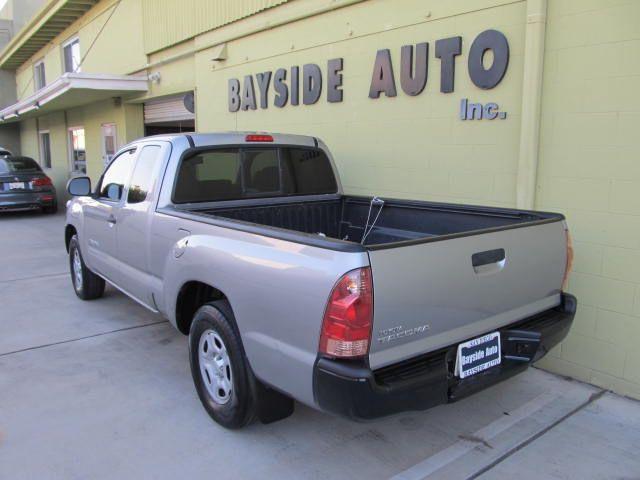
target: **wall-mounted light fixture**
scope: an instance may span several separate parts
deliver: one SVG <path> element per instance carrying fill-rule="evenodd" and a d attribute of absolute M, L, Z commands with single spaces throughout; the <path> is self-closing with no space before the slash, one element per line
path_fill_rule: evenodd
<path fill-rule="evenodd" d="M 159 84 L 161 80 L 161 73 L 159 72 L 155 72 L 151 74 L 150 74 L 148 78 L 151 83 Z"/>

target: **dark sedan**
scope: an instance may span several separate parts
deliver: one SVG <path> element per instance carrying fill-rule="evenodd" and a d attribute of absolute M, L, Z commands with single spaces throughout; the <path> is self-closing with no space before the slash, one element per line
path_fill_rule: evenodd
<path fill-rule="evenodd" d="M 57 209 L 57 201 L 56 192 L 51 180 L 42 170 L 36 161 L 31 158 L 22 156 L 5 156 L 0 158 L 0 211 L 41 210 L 46 213 L 55 213 Z"/>

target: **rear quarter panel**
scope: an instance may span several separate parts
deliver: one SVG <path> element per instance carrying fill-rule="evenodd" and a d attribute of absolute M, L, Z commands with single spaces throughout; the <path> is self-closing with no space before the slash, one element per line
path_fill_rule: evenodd
<path fill-rule="evenodd" d="M 164 279 L 163 309 L 175 326 L 176 299 L 181 288 L 188 281 L 200 281 L 215 287 L 226 295 L 233 310 L 249 362 L 258 378 L 308 405 L 313 405 L 313 367 L 316 359 L 321 325 L 328 296 L 338 278 L 347 271 L 368 265 L 367 253 L 342 252 L 310 246 L 157 213 L 154 222 L 154 256 L 166 251 L 163 272 L 158 275 Z M 175 239 L 185 235 L 179 233 L 178 229 L 191 231 L 184 254 L 177 259 L 173 253 Z"/>

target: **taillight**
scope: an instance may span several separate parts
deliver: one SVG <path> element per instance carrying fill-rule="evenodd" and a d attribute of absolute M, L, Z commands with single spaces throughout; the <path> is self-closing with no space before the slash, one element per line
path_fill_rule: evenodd
<path fill-rule="evenodd" d="M 42 177 L 38 177 L 34 178 L 31 181 L 31 185 L 34 187 L 52 186 L 52 182 L 50 178 L 46 176 Z"/>
<path fill-rule="evenodd" d="M 568 229 L 565 229 L 566 237 L 566 262 L 564 275 L 563 280 L 562 289 L 565 290 L 567 289 L 569 277 L 572 270 L 574 256 L 574 252 L 571 235 Z"/>
<path fill-rule="evenodd" d="M 369 349 L 373 315 L 373 302 L 371 269 L 367 267 L 353 270 L 342 276 L 334 287 L 329 297 L 324 316 L 320 339 L 319 351 L 332 357 L 351 358 L 366 355 Z"/>
<path fill-rule="evenodd" d="M 248 134 L 250 135 L 246 135 L 245 140 L 247 142 L 273 142 L 274 140 L 272 136 L 271 135 L 261 134 Z"/>

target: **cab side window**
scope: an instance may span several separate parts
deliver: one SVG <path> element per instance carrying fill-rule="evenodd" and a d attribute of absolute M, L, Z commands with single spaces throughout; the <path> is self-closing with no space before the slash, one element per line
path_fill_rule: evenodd
<path fill-rule="evenodd" d="M 127 203 L 132 204 L 144 202 L 148 197 L 151 192 L 156 176 L 156 168 L 160 159 L 160 155 L 161 147 L 156 145 L 149 145 L 142 148 L 138 156 L 134 170 L 132 175 L 127 198 Z"/>
<path fill-rule="evenodd" d="M 110 201 L 117 202 L 121 200 L 124 190 L 132 169 L 135 150 L 130 150 L 124 152 L 114 159 L 105 172 L 100 183 L 98 194 L 100 198 Z"/>

